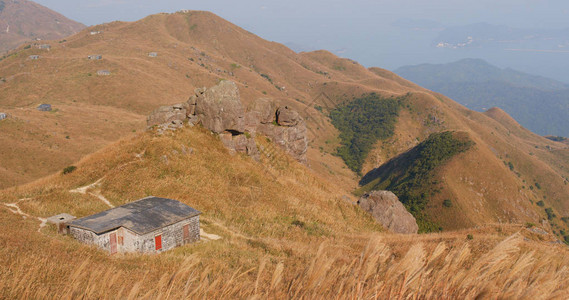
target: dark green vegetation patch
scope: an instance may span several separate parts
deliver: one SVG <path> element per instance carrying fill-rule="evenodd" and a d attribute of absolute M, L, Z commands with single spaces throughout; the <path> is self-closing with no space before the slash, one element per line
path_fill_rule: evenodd
<path fill-rule="evenodd" d="M 62 172 L 64 175 L 67 174 L 74 172 L 77 168 L 76 166 L 67 166 L 69 167 L 65 167 Z"/>
<path fill-rule="evenodd" d="M 360 182 L 361 188 L 355 193 L 359 195 L 372 190 L 388 190 L 396 194 L 407 209 L 416 219 L 419 226 L 419 232 L 430 232 L 439 230 L 439 226 L 430 220 L 424 211 L 430 197 L 438 192 L 437 184 L 433 184 L 435 180 L 435 169 L 444 164 L 457 154 L 466 151 L 474 144 L 468 137 L 466 133 L 447 132 L 431 134 L 426 140 L 410 150 L 392 159 L 381 166 L 371 171 L 362 178 Z"/>
<path fill-rule="evenodd" d="M 340 132 L 341 146 L 337 149 L 337 153 L 344 161 L 349 168 L 361 175 L 361 168 L 368 154 L 374 145 L 378 140 L 387 139 L 393 135 L 395 126 L 403 98 L 383 98 L 375 93 L 371 93 L 355 100 L 343 106 L 340 106 L 330 112 L 330 116 L 332 123 Z"/>

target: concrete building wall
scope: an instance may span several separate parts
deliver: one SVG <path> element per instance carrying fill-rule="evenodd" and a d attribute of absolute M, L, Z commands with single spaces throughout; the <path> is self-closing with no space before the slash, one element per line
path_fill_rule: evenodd
<path fill-rule="evenodd" d="M 74 227 L 69 227 L 70 234 L 76 239 L 83 243 L 96 245 L 98 247 L 105 250 L 110 251 L 110 239 L 109 234 L 116 231 L 109 232 L 98 235 L 91 231 L 78 228 Z"/>
<path fill-rule="evenodd" d="M 106 251 L 111 251 L 110 235 L 115 232 L 117 240 L 117 252 L 131 252 L 154 253 L 166 251 L 181 245 L 199 241 L 200 239 L 199 214 L 198 215 L 141 236 L 123 227 L 98 235 L 91 231 L 82 229 L 75 227 L 70 227 L 70 234 L 79 241 L 88 244 L 92 244 Z M 155 238 L 157 235 L 161 235 L 162 245 L 162 249 L 156 251 Z M 188 225 L 188 234 L 187 239 L 184 239 L 184 226 Z"/>
<path fill-rule="evenodd" d="M 152 253 L 166 251 L 181 245 L 198 241 L 200 240 L 199 225 L 199 215 L 191 218 L 171 225 L 147 234 L 139 237 L 138 241 L 136 242 L 136 246 L 140 252 L 148 253 Z M 162 236 L 162 249 L 157 251 L 155 248 L 155 238 L 158 234 Z M 189 225 L 189 239 L 185 242 L 183 235 L 183 228 L 185 225 Z"/>

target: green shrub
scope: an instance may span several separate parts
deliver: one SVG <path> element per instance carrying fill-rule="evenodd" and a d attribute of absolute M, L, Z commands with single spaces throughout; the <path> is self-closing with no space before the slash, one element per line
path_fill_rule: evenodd
<path fill-rule="evenodd" d="M 383 98 L 373 92 L 355 100 L 347 104 L 336 108 L 330 112 L 330 116 L 332 123 L 340 132 L 341 146 L 337 149 L 337 153 L 351 170 L 361 175 L 361 168 L 369 152 L 377 141 L 389 138 L 393 135 L 396 121 L 399 113 L 401 98 Z"/>
<path fill-rule="evenodd" d="M 468 234 L 467 237 L 468 240 L 473 240 L 473 235 L 472 234 Z"/>
<path fill-rule="evenodd" d="M 556 217 L 556 214 L 554 213 L 552 208 L 546 208 L 545 211 L 547 215 L 548 220 L 552 220 L 553 219 Z"/>
<path fill-rule="evenodd" d="M 545 203 L 541 200 L 536 203 L 536 204 L 541 207 L 544 207 Z"/>
<path fill-rule="evenodd" d="M 305 227 L 305 223 L 299 220 L 296 219 L 292 221 L 291 224 L 291 225 L 296 226 L 302 228 L 303 228 Z"/>
<path fill-rule="evenodd" d="M 445 199 L 443 202 L 443 206 L 449 208 L 447 207 L 452 207 L 452 203 L 450 199 Z"/>
<path fill-rule="evenodd" d="M 260 76 L 266 79 L 271 83 L 273 83 L 273 82 L 269 75 L 265 74 L 260 74 Z"/>
<path fill-rule="evenodd" d="M 67 174 L 74 172 L 77 168 L 76 166 L 67 166 L 69 167 L 65 167 L 62 172 L 64 175 Z"/>
<path fill-rule="evenodd" d="M 534 223 L 528 222 L 525 224 L 526 229 L 527 228 L 532 228 L 536 225 Z"/>

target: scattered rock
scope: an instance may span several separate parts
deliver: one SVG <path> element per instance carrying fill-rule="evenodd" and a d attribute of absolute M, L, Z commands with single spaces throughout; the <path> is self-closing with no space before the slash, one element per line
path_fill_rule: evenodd
<path fill-rule="evenodd" d="M 405 208 L 396 195 L 389 191 L 372 191 L 372 192 L 364 194 L 357 202 L 360 207 L 371 214 L 378 223 L 382 224 L 387 229 L 395 233 L 414 234 L 418 232 L 418 226 L 415 219 Z"/>
<path fill-rule="evenodd" d="M 6 119 L 7 118 L 7 114 L 5 113 L 0 113 L 0 120 Z"/>
<path fill-rule="evenodd" d="M 184 145 L 182 145 L 181 148 L 182 153 L 186 155 L 190 155 L 194 153 L 194 149 L 190 147 L 188 147 Z"/>
<path fill-rule="evenodd" d="M 529 228 L 529 230 L 537 234 L 543 235 L 547 235 L 550 234 L 546 231 L 542 229 L 537 227 L 532 227 L 534 228 Z"/>
<path fill-rule="evenodd" d="M 39 111 L 51 111 L 52 109 L 52 108 L 51 104 L 42 104 L 37 107 L 38 112 Z"/>

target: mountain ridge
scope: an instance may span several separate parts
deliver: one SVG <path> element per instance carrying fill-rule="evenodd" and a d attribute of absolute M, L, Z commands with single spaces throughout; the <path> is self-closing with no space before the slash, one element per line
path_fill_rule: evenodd
<path fill-rule="evenodd" d="M 569 135 L 569 110 L 566 105 L 569 98 L 569 85 L 552 79 L 528 74 L 509 69 L 501 69 L 479 59 L 468 59 L 446 64 L 427 64 L 403 67 L 395 71 L 397 73 L 429 89 L 447 95 L 471 109 L 479 111 L 484 111 L 496 106 L 501 108 L 510 114 L 524 126 L 541 135 L 555 135 L 564 136 Z"/>
<path fill-rule="evenodd" d="M 0 5 L 0 53 L 6 51 L 11 50 L 28 41 L 34 40 L 38 41 L 60 39 L 75 33 L 85 28 L 85 25 L 69 19 L 62 15 L 46 7 L 32 1 L 27 0 L 9 1 L 1 0 Z"/>

